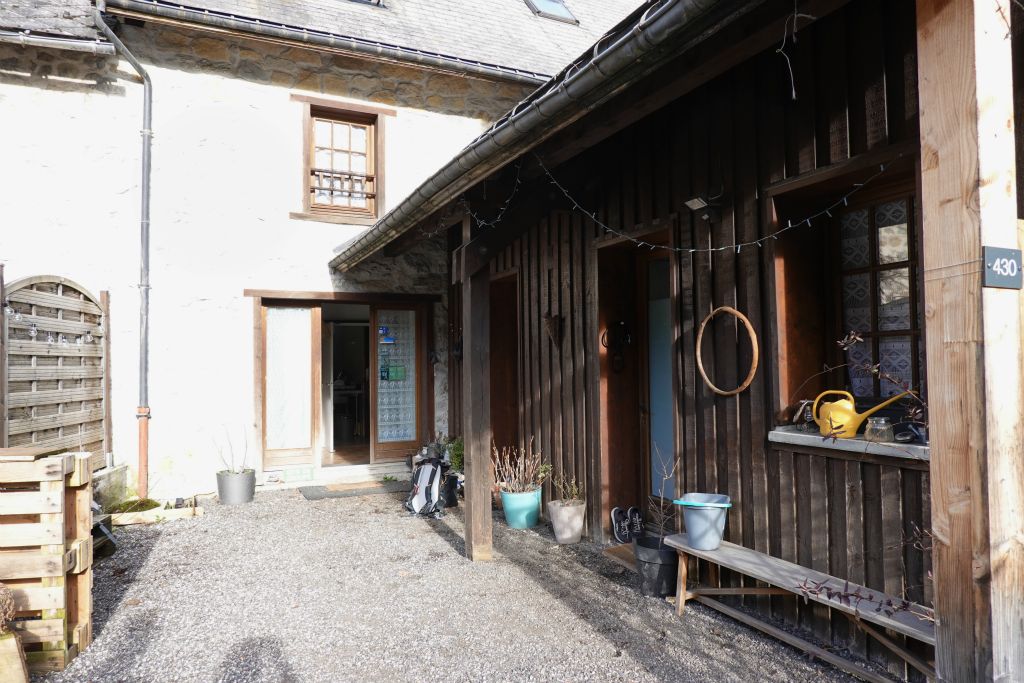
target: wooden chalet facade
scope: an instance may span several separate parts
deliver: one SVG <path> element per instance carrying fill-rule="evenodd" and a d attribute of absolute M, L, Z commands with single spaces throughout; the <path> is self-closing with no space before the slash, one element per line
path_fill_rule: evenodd
<path fill-rule="evenodd" d="M 726 492 L 733 500 L 726 536 L 731 542 L 936 609 L 936 647 L 907 641 L 906 648 L 935 664 L 940 680 L 1020 680 L 1024 675 L 1024 581 L 1020 292 L 981 287 L 981 245 L 1018 247 L 1014 131 L 1010 36 L 1022 17 L 1010 2 L 837 0 L 790 1 L 663 3 L 625 21 L 606 43 L 642 32 L 665 5 L 695 5 L 692 32 L 680 29 L 622 67 L 622 81 L 605 62 L 608 80 L 530 133 L 527 109 L 555 108 L 559 89 L 570 92 L 591 58 L 587 55 L 491 129 L 495 139 L 520 124 L 489 157 L 464 152 L 462 175 L 443 175 L 374 228 L 377 240 L 355 244 L 331 263 L 344 270 L 385 244 L 400 251 L 435 226 L 449 226 L 450 429 L 467 440 L 467 551 L 474 560 L 491 556 L 489 444 L 535 444 L 558 472 L 585 483 L 590 537 L 607 540 L 609 509 L 646 501 L 664 444 L 681 458 L 674 491 Z M 893 368 L 929 401 L 930 447 L 854 451 L 828 440 L 785 437 L 779 414 L 796 399 L 813 398 L 826 389 L 854 387 L 863 407 L 899 392 L 842 366 L 853 361 L 837 343 L 851 328 L 863 332 L 863 361 Z M 760 363 L 750 387 L 734 396 L 718 395 L 700 378 L 696 338 L 703 319 L 720 305 L 744 312 L 756 332 Z M 897 678 L 921 675 L 826 606 L 760 595 L 744 605 L 884 665 Z M 708 323 L 701 356 L 710 381 L 723 389 L 738 386 L 752 365 L 752 348 L 741 325 L 721 314 Z M 700 579 L 737 587 L 750 579 L 725 572 Z"/>

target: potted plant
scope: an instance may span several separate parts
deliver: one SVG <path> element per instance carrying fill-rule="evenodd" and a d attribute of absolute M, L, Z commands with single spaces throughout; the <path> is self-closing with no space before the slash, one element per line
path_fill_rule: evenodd
<path fill-rule="evenodd" d="M 566 478 L 563 474 L 553 478 L 552 483 L 558 494 L 558 499 L 550 501 L 547 505 L 548 513 L 556 540 L 560 544 L 574 544 L 580 541 L 584 525 L 586 506 L 581 489 L 575 477 Z"/>
<path fill-rule="evenodd" d="M 658 531 L 658 536 L 638 536 L 633 539 L 633 549 L 640 580 L 641 594 L 647 596 L 664 597 L 675 594 L 678 565 L 678 555 L 674 548 L 664 547 L 664 533 L 671 528 L 675 515 L 675 509 L 671 501 L 666 499 L 667 488 L 670 481 L 674 479 L 679 462 L 678 457 L 671 463 L 671 469 L 658 452 L 658 461 L 661 467 L 661 483 L 658 495 L 649 496 L 648 516 L 652 524 Z"/>
<path fill-rule="evenodd" d="M 15 605 L 12 589 L 0 582 L 0 672 L 7 676 L 3 679 L 12 683 L 27 683 L 29 679 L 26 663 L 18 635 L 9 627 L 15 614 Z"/>
<path fill-rule="evenodd" d="M 445 452 L 451 468 L 445 476 L 443 484 L 443 489 L 446 503 L 446 507 L 456 507 L 458 503 L 459 482 L 463 479 L 464 445 L 463 437 L 459 436 L 445 440 Z"/>
<path fill-rule="evenodd" d="M 541 461 L 541 454 L 533 451 L 531 439 L 529 448 L 506 447 L 499 449 L 493 445 L 493 451 L 496 480 L 500 482 L 502 507 L 507 524 L 511 527 L 521 529 L 530 528 L 538 524 L 541 499 L 541 485 L 550 473 L 551 466 Z"/>
<path fill-rule="evenodd" d="M 247 455 L 247 439 L 243 439 L 245 446 L 241 460 L 236 462 L 235 452 L 230 435 L 225 429 L 227 446 L 229 453 L 229 459 L 225 459 L 223 448 L 218 447 L 218 452 L 225 469 L 217 472 L 218 497 L 221 504 L 228 505 L 247 503 L 253 500 L 255 489 L 255 469 L 245 467 Z"/>

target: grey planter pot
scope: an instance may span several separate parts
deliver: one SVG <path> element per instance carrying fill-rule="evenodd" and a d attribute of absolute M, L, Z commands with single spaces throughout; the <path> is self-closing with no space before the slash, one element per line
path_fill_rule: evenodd
<path fill-rule="evenodd" d="M 560 500 L 548 502 L 547 508 L 556 540 L 560 544 L 573 544 L 580 542 L 584 524 L 586 503 L 581 501 L 568 505 L 562 505 Z"/>
<path fill-rule="evenodd" d="M 217 472 L 218 495 L 220 503 L 224 505 L 233 505 L 251 502 L 254 496 L 255 488 L 255 470 L 249 469 L 239 473 L 224 471 Z"/>

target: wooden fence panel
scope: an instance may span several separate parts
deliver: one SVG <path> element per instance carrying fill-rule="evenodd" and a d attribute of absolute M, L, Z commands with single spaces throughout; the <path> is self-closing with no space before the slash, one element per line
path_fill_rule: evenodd
<path fill-rule="evenodd" d="M 5 298 L 14 313 L 2 316 L 7 338 L 5 365 L 7 381 L 5 432 L 0 442 L 10 446 L 39 446 L 57 450 L 70 448 L 94 453 L 92 468 L 97 469 L 105 464 L 105 453 L 111 450 L 109 386 L 109 342 L 106 337 L 108 322 L 103 319 L 108 304 L 106 295 L 98 299 L 81 286 L 68 279 L 54 276 L 36 276 L 12 282 L 5 287 Z"/>

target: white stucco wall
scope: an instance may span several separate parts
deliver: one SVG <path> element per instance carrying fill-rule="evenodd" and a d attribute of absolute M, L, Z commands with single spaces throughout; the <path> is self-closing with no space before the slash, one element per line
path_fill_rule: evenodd
<path fill-rule="evenodd" d="M 215 489 L 214 471 L 221 468 L 216 446 L 230 430 L 238 450 L 246 438 L 253 458 L 253 309 L 245 288 L 312 291 L 367 288 L 330 273 L 327 264 L 335 247 L 366 228 L 289 219 L 289 213 L 301 209 L 302 106 L 288 97 L 304 77 L 313 92 L 325 91 L 332 65 L 324 58 L 317 82 L 300 72 L 280 85 L 235 75 L 239 54 L 248 50 L 255 64 L 271 60 L 256 43 L 230 47 L 234 65 L 194 59 L 191 45 L 180 46 L 186 68 L 179 68 L 173 52 L 157 50 L 151 33 L 129 28 L 124 35 L 129 47 L 138 46 L 154 83 L 152 206 L 150 401 L 150 491 L 157 496 L 186 495 Z M 117 81 L 97 87 L 95 73 L 109 73 L 114 61 L 6 47 L 0 49 L 0 258 L 5 264 L 7 280 L 44 273 L 68 276 L 93 291 L 109 290 L 111 298 L 112 400 L 115 460 L 135 467 L 138 376 L 138 306 L 141 86 L 131 81 L 129 64 L 120 63 Z M 394 205 L 487 125 L 480 111 L 454 112 L 450 100 L 432 112 L 415 92 L 404 99 L 423 102 L 419 108 L 394 99 L 386 87 L 374 98 L 349 97 L 354 101 L 384 101 L 398 110 L 387 122 L 386 203 Z M 425 279 L 412 288 L 421 290 L 443 280 Z M 286 61 L 274 56 L 282 73 L 288 73 Z M 307 62 L 319 60 L 315 53 L 301 52 Z"/>

